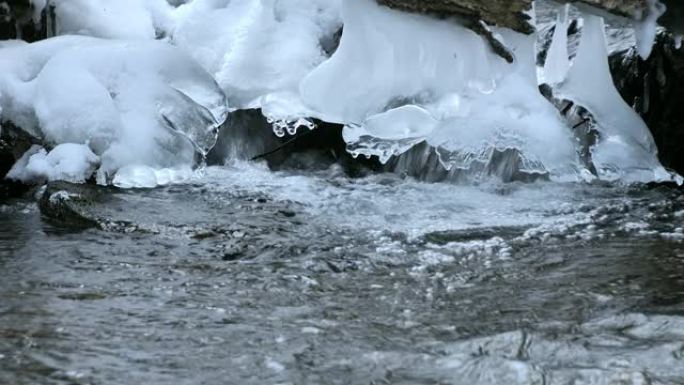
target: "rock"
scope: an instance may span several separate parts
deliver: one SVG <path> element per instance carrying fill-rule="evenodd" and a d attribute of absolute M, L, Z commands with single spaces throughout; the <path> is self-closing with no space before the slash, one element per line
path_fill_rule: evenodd
<path fill-rule="evenodd" d="M 40 21 L 36 23 L 33 18 L 34 12 L 33 6 L 30 0 L 11 0 L 8 2 L 0 2 L 0 40 L 17 39 L 21 39 L 30 42 L 41 40 L 48 36 L 47 25 L 47 16 L 50 11 L 44 11 Z"/>
<path fill-rule="evenodd" d="M 671 168 L 684 175 L 684 107 L 684 49 L 676 49 L 672 35 L 666 32 L 660 32 L 657 37 L 653 52 L 647 61 L 642 60 L 634 50 L 629 50 L 616 53 L 610 57 L 610 63 L 615 83 L 622 96 L 642 117 L 650 129 L 658 146 L 660 159 L 664 166 Z"/>
<path fill-rule="evenodd" d="M 490 25 L 505 27 L 524 33 L 529 34 L 534 32 L 534 27 L 531 23 L 530 13 L 533 0 L 492 0 L 488 1 L 476 0 L 377 0 L 379 4 L 406 11 L 435 15 L 439 17 L 451 17 L 456 16 L 466 18 L 477 23 L 481 20 Z M 560 2 L 585 4 L 602 13 L 607 13 L 632 19 L 641 19 L 648 8 L 647 0 L 560 0 Z M 667 3 L 679 2 L 677 0 L 672 0 Z"/>
<path fill-rule="evenodd" d="M 95 186 L 74 184 L 66 182 L 52 182 L 47 185 L 39 203 L 40 210 L 44 217 L 50 220 L 69 227 L 78 229 L 89 228 L 103 228 L 104 224 L 101 219 L 96 216 L 92 215 L 91 207 L 107 199 L 105 192 L 106 188 Z"/>
<path fill-rule="evenodd" d="M 531 8 L 532 0 L 494 0 L 488 1 L 472 0 L 378 0 L 378 3 L 394 8 L 408 11 L 435 15 L 442 17 L 461 16 L 476 21 L 482 20 L 488 24 L 511 28 L 517 31 L 529 34 L 534 32 L 534 28 L 530 23 L 530 17 L 527 13 Z"/>

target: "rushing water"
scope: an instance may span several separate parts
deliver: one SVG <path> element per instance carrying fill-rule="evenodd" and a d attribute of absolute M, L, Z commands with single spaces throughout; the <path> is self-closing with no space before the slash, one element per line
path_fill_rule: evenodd
<path fill-rule="evenodd" d="M 684 384 L 684 196 L 673 190 L 551 183 L 465 186 L 421 183 L 386 174 L 351 180 L 334 168 L 320 173 L 271 172 L 253 165 L 207 169 L 204 175 L 186 184 L 145 191 L 111 191 L 112 201 L 95 214 L 120 222 L 110 230 L 74 230 L 43 220 L 33 200 L 12 201 L 0 206 L 0 384 L 467 384 Z"/>

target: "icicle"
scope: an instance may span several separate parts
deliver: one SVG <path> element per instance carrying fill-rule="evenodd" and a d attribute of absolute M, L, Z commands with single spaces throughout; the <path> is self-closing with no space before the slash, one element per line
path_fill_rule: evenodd
<path fill-rule="evenodd" d="M 568 39 L 567 37 L 568 23 L 569 3 L 560 7 L 553 39 L 550 47 L 544 68 L 544 81 L 549 84 L 555 84 L 560 83 L 565 79 L 570 68 L 570 64 L 568 50 Z"/>
<path fill-rule="evenodd" d="M 635 24 L 636 37 L 637 43 L 637 50 L 640 56 L 645 60 L 650 56 L 655 40 L 657 32 L 657 21 L 666 11 L 667 7 L 658 0 L 647 0 L 648 9 L 646 10 L 646 14 L 642 16 L 641 20 Z"/>
<path fill-rule="evenodd" d="M 42 13 L 45 8 L 47 4 L 47 0 L 31 0 L 31 4 L 33 8 L 33 20 L 36 24 L 40 23 L 42 17 Z"/>
<path fill-rule="evenodd" d="M 557 91 L 557 96 L 574 101 L 589 110 L 598 125 L 601 139 L 593 151 L 593 159 L 601 176 L 607 178 L 621 176 L 613 174 L 618 170 L 635 172 L 627 178 L 632 179 L 652 180 L 654 174 L 663 169 L 657 158 L 657 151 L 650 131 L 638 114 L 623 100 L 614 85 L 608 62 L 608 53 L 603 18 L 584 13 L 584 26 L 580 46 L 577 55 L 565 81 Z"/>

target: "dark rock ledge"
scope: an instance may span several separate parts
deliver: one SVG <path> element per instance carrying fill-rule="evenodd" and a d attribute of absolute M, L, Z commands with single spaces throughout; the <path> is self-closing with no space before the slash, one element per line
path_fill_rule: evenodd
<path fill-rule="evenodd" d="M 532 7 L 533 0 L 489 0 L 485 1 L 479 0 L 377 0 L 380 4 L 405 11 L 436 15 L 442 17 L 449 17 L 456 16 L 471 19 L 477 22 L 481 20 L 490 25 L 505 27 L 528 34 L 534 33 L 534 26 L 530 24 L 530 18 L 529 13 Z M 560 2 L 571 3 L 583 3 L 596 9 L 622 17 L 633 19 L 638 19 L 648 12 L 647 0 L 560 0 Z"/>

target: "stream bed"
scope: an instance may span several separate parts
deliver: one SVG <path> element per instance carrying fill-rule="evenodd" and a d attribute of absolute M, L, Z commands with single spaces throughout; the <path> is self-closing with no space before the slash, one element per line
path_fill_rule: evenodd
<path fill-rule="evenodd" d="M 42 215 L 36 200 L 29 198 L 0 203 L 0 384 L 164 385 L 169 384 L 564 384 L 684 384 L 684 194 L 673 189 L 560 183 L 455 185 L 422 183 L 386 173 L 351 180 L 335 167 L 321 172 L 273 172 L 255 164 L 210 168 L 186 183 L 149 190 L 106 190 L 104 201 L 91 203 L 82 213 L 93 218 L 99 228 L 78 229 Z M 70 191 L 50 192 L 46 199 L 68 199 Z"/>

